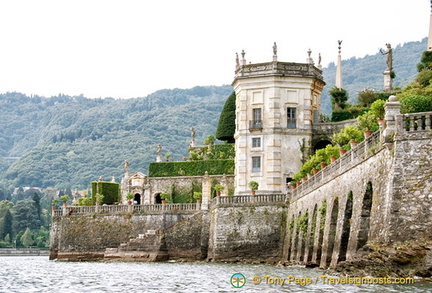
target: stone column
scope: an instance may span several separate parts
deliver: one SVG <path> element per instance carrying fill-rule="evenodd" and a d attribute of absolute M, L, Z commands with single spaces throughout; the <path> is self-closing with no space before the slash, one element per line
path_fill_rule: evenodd
<path fill-rule="evenodd" d="M 393 138 L 393 135 L 396 133 L 397 129 L 396 120 L 396 116 L 400 114 L 401 103 L 397 101 L 397 97 L 393 95 L 391 97 L 390 95 L 388 102 L 384 105 L 385 113 L 385 128 L 383 132 L 384 143 L 385 142 L 392 142 Z"/>
<path fill-rule="evenodd" d="M 221 191 L 221 196 L 228 196 L 228 187 L 229 189 L 228 181 L 225 174 L 223 174 L 223 177 L 220 184 L 225 188 Z"/>
<path fill-rule="evenodd" d="M 206 170 L 202 183 L 202 200 L 201 209 L 204 210 L 208 210 L 210 200 L 211 196 L 211 181 L 207 171 Z"/>

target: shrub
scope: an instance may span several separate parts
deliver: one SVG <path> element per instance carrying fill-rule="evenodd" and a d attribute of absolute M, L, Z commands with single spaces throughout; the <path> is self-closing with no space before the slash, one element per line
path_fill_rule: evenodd
<path fill-rule="evenodd" d="M 98 193 L 104 196 L 100 204 L 112 204 L 115 202 L 119 202 L 120 200 L 120 184 L 113 182 L 109 182 L 95 181 L 91 183 L 92 187 L 92 195 L 93 205 L 96 201 L 96 194 Z"/>
<path fill-rule="evenodd" d="M 375 131 L 379 129 L 378 123 L 377 120 L 377 116 L 375 116 L 373 112 L 369 111 L 362 115 L 357 118 L 360 129 L 364 131 Z"/>
<path fill-rule="evenodd" d="M 347 144 L 352 140 L 357 142 L 361 142 L 364 138 L 364 136 L 362 132 L 355 126 L 346 126 L 339 132 L 334 134 L 332 140 L 332 142 L 342 147 Z"/>
<path fill-rule="evenodd" d="M 251 189 L 252 190 L 257 190 L 259 187 L 259 183 L 255 181 L 250 181 L 248 184 L 248 185 Z"/>
<path fill-rule="evenodd" d="M 366 88 L 358 93 L 358 99 L 360 103 L 364 106 L 368 106 L 373 103 L 376 99 L 377 98 L 376 94 L 374 90 L 369 88 Z"/>
<path fill-rule="evenodd" d="M 335 110 L 332 112 L 331 121 L 334 122 L 342 121 L 347 120 L 355 118 L 354 117 L 352 113 L 345 109 L 343 110 Z"/>
<path fill-rule="evenodd" d="M 383 100 L 377 100 L 371 104 L 370 109 L 369 111 L 375 115 L 375 117 L 380 118 L 384 118 L 385 114 L 384 106 L 386 102 Z"/>
<path fill-rule="evenodd" d="M 402 97 L 398 100 L 402 103 L 401 112 L 404 113 L 408 113 L 425 112 L 432 111 L 432 97 L 417 95 L 409 95 L 407 96 Z"/>
<path fill-rule="evenodd" d="M 90 206 L 94 205 L 92 199 L 93 198 L 79 198 L 78 201 L 78 205 L 81 206 Z"/>

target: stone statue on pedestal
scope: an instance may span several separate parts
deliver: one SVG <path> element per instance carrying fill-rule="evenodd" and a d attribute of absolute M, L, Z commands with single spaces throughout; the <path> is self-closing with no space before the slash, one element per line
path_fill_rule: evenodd
<path fill-rule="evenodd" d="M 393 62 L 392 55 L 392 51 L 391 44 L 386 43 L 387 49 L 387 51 L 382 51 L 384 50 L 380 49 L 380 53 L 383 55 L 387 55 L 386 63 L 387 65 L 386 71 L 390 71 L 391 72 L 393 70 L 392 65 L 392 60 Z"/>
<path fill-rule="evenodd" d="M 156 151 L 157 155 L 156 162 L 161 162 L 162 160 L 161 154 L 162 146 L 160 144 L 157 146 L 157 150 Z"/>
<path fill-rule="evenodd" d="M 195 141 L 196 131 L 194 127 L 191 127 L 191 136 L 190 147 L 195 147 Z"/>

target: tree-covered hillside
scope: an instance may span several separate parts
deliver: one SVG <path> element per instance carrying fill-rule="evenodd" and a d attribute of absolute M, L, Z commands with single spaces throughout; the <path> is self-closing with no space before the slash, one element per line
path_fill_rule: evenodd
<path fill-rule="evenodd" d="M 346 60 L 342 60 L 342 66 L 343 88 L 349 93 L 349 102 L 352 104 L 358 103 L 357 98 L 358 92 L 366 88 L 370 88 L 379 91 L 383 90 L 384 84 L 383 72 L 386 68 L 386 56 L 381 55 L 377 47 L 377 53 L 374 55 L 370 55 L 360 58 L 353 57 Z M 424 38 L 422 41 L 405 43 L 401 45 L 392 44 L 393 50 L 393 65 L 396 76 L 393 81 L 393 87 L 402 87 L 406 85 L 414 79 L 417 73 L 417 65 L 420 61 L 422 53 L 426 50 L 427 44 L 427 38 Z M 331 105 L 329 92 L 335 85 L 336 67 L 336 63 L 330 63 L 327 68 L 323 68 L 323 75 L 326 85 L 323 90 L 322 99 L 322 112 L 329 114 L 331 111 Z M 342 50 L 342 58 L 347 57 L 343 55 L 343 47 Z"/>
<path fill-rule="evenodd" d="M 3 182 L 6 186 L 34 186 L 41 187 L 54 186 L 63 188 L 70 187 L 88 187 L 90 181 L 95 180 L 100 176 L 109 181 L 113 175 L 118 181 L 123 172 L 124 160 L 128 160 L 132 171 L 147 172 L 148 163 L 155 160 L 157 144 L 161 144 L 163 148 L 162 154 L 171 153 L 171 158 L 179 160 L 186 155 L 190 137 L 190 127 L 195 127 L 197 134 L 197 141 L 201 143 L 206 135 L 215 133 L 219 114 L 226 99 L 232 91 L 232 86 L 209 87 L 197 87 L 187 90 L 161 90 L 146 97 L 123 100 L 60 96 L 48 98 L 40 97 L 29 97 L 16 93 L 0 94 L 0 156 L 21 158 L 7 169 L 7 161 L 2 160 Z"/>
<path fill-rule="evenodd" d="M 123 173 L 124 159 L 130 162 L 130 171 L 147 173 L 148 163 L 155 161 L 157 144 L 162 144 L 162 154 L 172 153 L 171 160 L 180 160 L 186 155 L 191 135 L 190 127 L 195 127 L 197 134 L 197 142 L 201 144 L 207 135 L 216 133 L 219 116 L 225 102 L 232 92 L 232 86 L 218 86 L 196 87 L 189 89 L 160 90 L 144 98 L 118 100 L 110 98 L 100 99 L 89 99 L 81 96 L 73 97 L 62 95 L 48 98 L 36 96 L 29 97 L 18 93 L 0 94 L 0 186 L 8 188 L 23 186 L 69 188 L 89 188 L 90 182 L 102 176 L 104 180 L 110 180 L 113 175 L 118 183 Z M 344 87 L 350 95 L 350 102 L 354 103 L 358 92 L 367 87 L 380 91 L 383 87 L 383 72 L 385 68 L 385 58 L 378 51 L 376 55 L 344 60 L 342 64 Z M 426 38 L 421 42 L 412 42 L 396 46 L 393 52 L 395 77 L 394 86 L 402 87 L 414 79 L 421 54 L 426 48 Z M 328 92 L 334 85 L 335 65 L 331 64 L 322 71 L 327 84 L 323 92 L 323 112 L 329 113 L 331 108 L 330 98 Z"/>

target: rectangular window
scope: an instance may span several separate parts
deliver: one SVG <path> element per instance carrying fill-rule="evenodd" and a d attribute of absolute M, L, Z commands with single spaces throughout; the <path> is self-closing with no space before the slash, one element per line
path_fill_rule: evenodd
<path fill-rule="evenodd" d="M 261 146 L 261 138 L 252 138 L 252 147 L 255 148 L 260 148 Z"/>
<path fill-rule="evenodd" d="M 287 107 L 287 127 L 290 128 L 296 128 L 296 108 Z"/>
<path fill-rule="evenodd" d="M 254 109 L 253 110 L 253 117 L 252 128 L 262 128 L 262 115 L 261 108 L 256 108 Z"/>
<path fill-rule="evenodd" d="M 258 157 L 252 157 L 252 172 L 260 172 L 261 170 L 261 157 L 257 156 Z"/>

